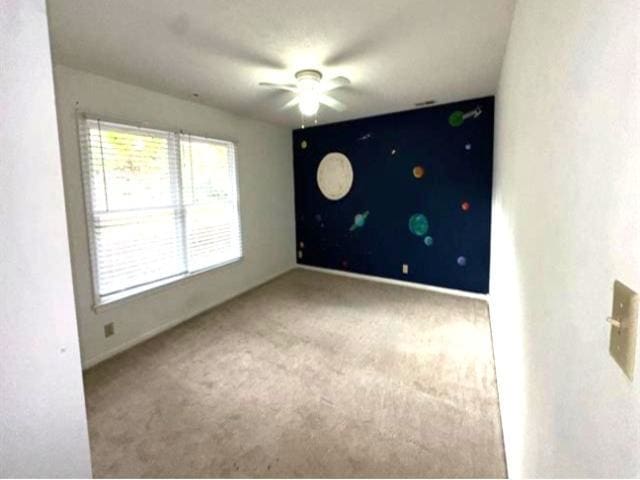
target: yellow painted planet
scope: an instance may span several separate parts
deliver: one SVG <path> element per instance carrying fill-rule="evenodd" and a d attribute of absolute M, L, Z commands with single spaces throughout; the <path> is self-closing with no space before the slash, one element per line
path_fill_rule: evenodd
<path fill-rule="evenodd" d="M 415 166 L 413 169 L 413 174 L 415 178 L 419 178 L 418 179 L 423 177 L 425 173 L 425 169 L 421 166 Z"/>

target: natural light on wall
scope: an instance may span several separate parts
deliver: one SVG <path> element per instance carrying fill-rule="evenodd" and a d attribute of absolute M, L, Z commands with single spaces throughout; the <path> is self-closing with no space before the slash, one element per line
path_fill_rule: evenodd
<path fill-rule="evenodd" d="M 519 264 L 520 257 L 515 250 L 513 221 L 509 214 L 509 208 L 505 207 L 502 197 L 494 191 L 492 210 L 490 296 L 489 300 L 495 363 L 501 413 L 505 451 L 508 460 L 509 472 L 515 478 L 521 477 L 525 446 L 523 433 L 528 427 L 524 413 L 527 411 L 528 388 L 526 362 L 526 345 L 523 337 L 525 331 L 521 274 Z"/>
<path fill-rule="evenodd" d="M 235 147 L 233 143 L 174 132 L 125 125 L 82 116 L 79 120 L 86 205 L 96 305 L 112 302 L 238 259 L 242 256 L 235 161 Z"/>

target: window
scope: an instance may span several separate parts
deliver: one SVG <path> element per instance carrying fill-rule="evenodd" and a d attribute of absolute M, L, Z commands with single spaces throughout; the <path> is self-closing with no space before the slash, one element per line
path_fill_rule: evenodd
<path fill-rule="evenodd" d="M 80 132 L 85 195 L 96 304 L 103 304 L 141 292 L 241 258 L 242 254 L 235 165 L 235 147 L 234 143 L 180 133 L 139 127 L 109 122 L 83 116 L 80 120 Z"/>

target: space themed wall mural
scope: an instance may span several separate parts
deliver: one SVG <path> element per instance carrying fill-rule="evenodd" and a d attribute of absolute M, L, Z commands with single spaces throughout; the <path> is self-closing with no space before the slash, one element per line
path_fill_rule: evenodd
<path fill-rule="evenodd" d="M 488 293 L 489 270 L 494 104 L 493 96 L 472 100 L 297 130 L 293 132 L 297 250 L 297 263 L 480 293 Z"/>

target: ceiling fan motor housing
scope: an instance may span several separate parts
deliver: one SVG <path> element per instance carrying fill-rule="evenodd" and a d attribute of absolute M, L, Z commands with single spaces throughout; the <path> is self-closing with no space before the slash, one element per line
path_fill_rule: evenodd
<path fill-rule="evenodd" d="M 295 78 L 300 82 L 305 80 L 309 80 L 317 82 L 320 82 L 322 78 L 322 75 L 320 71 L 311 69 L 305 69 L 299 71 L 295 73 Z"/>

